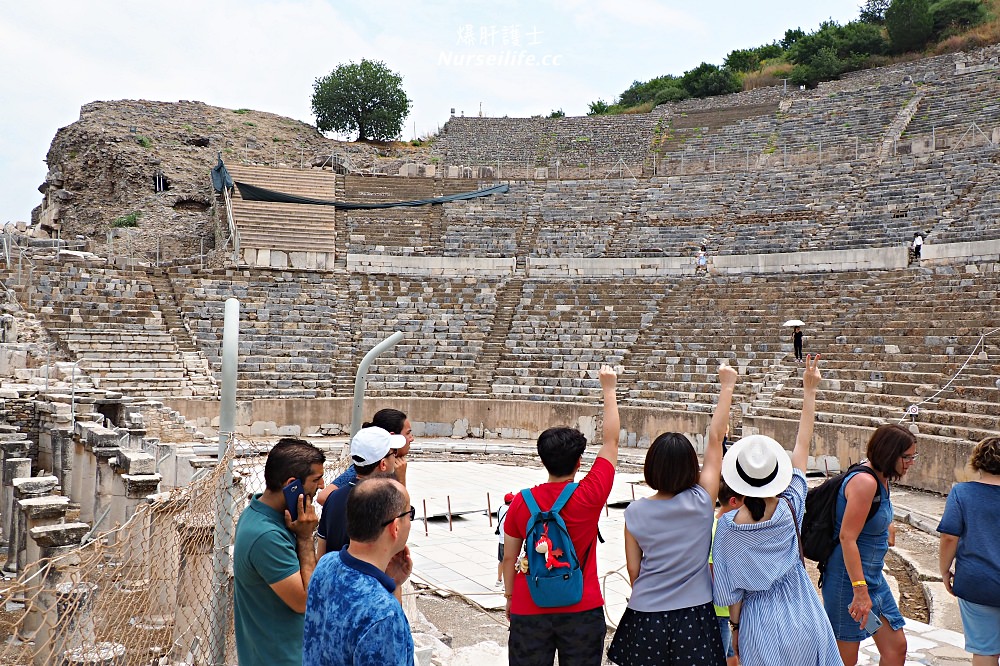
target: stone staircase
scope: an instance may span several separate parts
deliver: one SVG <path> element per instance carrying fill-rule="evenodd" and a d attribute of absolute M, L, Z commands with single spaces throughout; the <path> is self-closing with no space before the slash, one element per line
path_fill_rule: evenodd
<path fill-rule="evenodd" d="M 921 102 L 927 94 L 927 89 L 919 88 L 890 124 L 881 144 L 876 162 L 880 165 L 887 161 L 894 154 L 896 145 L 912 119 L 916 114 Z"/>
<path fill-rule="evenodd" d="M 175 341 L 185 369 L 194 391 L 194 395 L 201 397 L 217 397 L 219 388 L 207 359 L 198 348 L 197 343 L 184 321 L 179 308 L 172 282 L 162 270 L 154 269 L 147 272 L 147 276 L 154 290 L 164 326 Z"/>
<path fill-rule="evenodd" d="M 492 394 L 497 397 L 593 402 L 599 400 L 598 370 L 602 364 L 620 365 L 655 314 L 657 304 L 669 286 L 660 282 L 635 279 L 604 280 L 580 279 L 569 282 L 560 280 L 530 279 L 523 282 L 521 299 L 514 311 L 507 340 L 494 370 Z"/>
<path fill-rule="evenodd" d="M 506 343 L 515 311 L 522 297 L 523 279 L 516 277 L 510 279 L 499 289 L 492 326 L 483 346 L 475 371 L 470 380 L 468 394 L 486 396 L 490 394 L 496 368 Z"/>
<path fill-rule="evenodd" d="M 36 262 L 33 283 L 23 288 L 30 293 L 33 308 L 59 346 L 78 361 L 80 371 L 89 375 L 96 386 L 143 397 L 216 396 L 203 360 L 196 360 L 197 352 L 185 360 L 175 338 L 167 328 L 154 287 L 144 272 L 134 270 L 122 271 L 102 266 Z M 174 326 L 184 327 L 175 320 Z"/>
<path fill-rule="evenodd" d="M 336 250 L 335 222 L 336 212 L 333 206 L 246 201 L 238 193 L 233 195 L 233 214 L 240 237 L 242 261 L 250 265 L 280 268 L 293 267 L 325 270 L 333 267 Z M 253 166 L 232 166 L 229 170 L 234 180 L 285 193 L 326 200 L 334 200 L 336 196 L 336 177 L 331 172 L 320 170 L 283 169 Z"/>
<path fill-rule="evenodd" d="M 817 422 L 869 427 L 906 418 L 908 408 L 917 404 L 919 411 L 915 421 L 922 435 L 941 442 L 947 440 L 972 442 L 1000 430 L 996 407 L 1000 399 L 1000 366 L 995 355 L 996 341 L 988 338 L 985 353 L 968 356 L 994 320 L 997 295 L 995 279 L 987 275 L 935 274 L 923 269 L 856 275 L 853 283 L 843 289 L 840 315 L 828 326 L 837 337 L 822 346 L 824 382 L 817 397 Z M 754 405 L 751 414 L 758 418 L 797 420 L 802 396 L 801 379 L 797 374 L 788 378 L 766 404 Z"/>
<path fill-rule="evenodd" d="M 752 415 L 761 409 L 769 407 L 775 394 L 781 390 L 794 372 L 794 367 L 775 364 L 770 367 L 770 371 L 765 373 L 750 403 L 745 406 L 747 414 Z"/>

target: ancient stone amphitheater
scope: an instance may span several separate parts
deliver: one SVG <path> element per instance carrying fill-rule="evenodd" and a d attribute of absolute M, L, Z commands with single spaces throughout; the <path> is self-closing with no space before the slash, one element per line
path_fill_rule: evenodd
<path fill-rule="evenodd" d="M 162 247 L 155 233 L 88 235 L 75 247 L 66 211 L 80 195 L 66 182 L 70 166 L 52 164 L 35 227 L 62 238 L 50 241 L 6 231 L 3 282 L 12 299 L 2 360 L 3 527 L 12 571 L 130 517 L 149 492 L 183 488 L 216 461 L 201 440 L 217 435 L 223 304 L 231 296 L 241 301 L 237 431 L 242 437 L 344 432 L 349 424 L 355 367 L 369 348 L 398 329 L 406 338 L 372 366 L 367 385 L 370 409 L 389 404 L 407 411 L 419 436 L 531 438 L 550 424 L 568 424 L 598 433 L 597 369 L 602 362 L 621 366 L 622 442 L 641 449 L 663 429 L 679 430 L 701 443 L 714 401 L 716 366 L 724 360 L 741 370 L 732 423 L 734 434 L 759 431 L 792 442 L 802 394 L 786 319 L 805 320 L 806 353 L 822 353 L 825 379 L 819 395 L 815 453 L 857 461 L 873 425 L 903 421 L 919 432 L 921 462 L 905 480 L 916 488 L 945 493 L 961 477 L 972 443 L 1000 430 L 1000 65 L 994 48 L 867 71 L 808 91 L 769 89 L 660 107 L 645 115 L 555 119 L 451 118 L 431 148 L 411 160 L 311 159 L 323 149 L 244 144 L 224 155 L 234 180 L 292 194 L 361 204 L 425 199 L 507 182 L 506 194 L 425 206 L 367 210 L 247 201 L 234 194 L 229 223 L 226 202 L 209 187 L 216 145 L 178 143 L 198 172 L 169 173 L 170 151 L 133 162 L 133 177 L 146 184 L 165 173 L 174 189 L 144 192 L 142 201 L 166 209 Z M 97 138 L 112 173 L 130 133 L 150 134 L 170 111 L 160 105 L 132 103 L 143 113 Z M 693 255 L 704 244 L 711 257 L 708 276 L 696 274 Z M 910 263 L 907 247 L 917 231 L 926 238 L 921 260 Z M 118 212 L 129 208 L 112 187 L 103 191 Z M 94 227 L 100 201 L 90 200 L 88 224 Z"/>

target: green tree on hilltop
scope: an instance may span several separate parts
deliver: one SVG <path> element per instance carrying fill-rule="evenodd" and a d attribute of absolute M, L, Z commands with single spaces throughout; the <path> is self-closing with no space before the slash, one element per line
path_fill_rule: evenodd
<path fill-rule="evenodd" d="M 933 32 L 933 20 L 927 0 L 893 0 L 885 13 L 885 25 L 894 51 L 900 53 L 921 50 L 925 45 Z"/>
<path fill-rule="evenodd" d="M 891 0 L 866 0 L 865 5 L 861 8 L 860 15 L 860 20 L 865 23 L 880 25 L 884 24 L 886 12 L 891 3 Z"/>
<path fill-rule="evenodd" d="M 383 62 L 364 59 L 359 63 L 340 64 L 328 75 L 315 80 L 312 107 L 318 130 L 346 133 L 358 132 L 358 140 L 392 140 L 400 135 L 403 122 L 409 112 L 411 102 L 402 87 L 402 77 L 389 69 Z"/>

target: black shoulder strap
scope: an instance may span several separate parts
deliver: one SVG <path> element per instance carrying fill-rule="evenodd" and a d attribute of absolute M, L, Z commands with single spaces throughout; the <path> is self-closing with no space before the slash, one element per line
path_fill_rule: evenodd
<path fill-rule="evenodd" d="M 798 548 L 801 564 L 805 567 L 804 551 L 803 550 L 801 534 L 796 514 L 792 505 L 788 497 L 782 496 L 790 511 L 795 529 Z"/>
<path fill-rule="evenodd" d="M 881 483 L 875 471 L 865 465 L 859 463 L 850 467 L 847 473 L 856 472 L 864 472 L 875 478 L 877 485 L 877 490 L 874 496 L 865 521 L 867 523 L 879 509 L 881 504 Z"/>
<path fill-rule="evenodd" d="M 497 511 L 497 527 L 495 531 L 495 535 L 500 536 L 500 527 L 504 516 L 506 515 L 507 511 L 504 511 L 505 507 L 509 512 L 509 507 L 505 506 L 500 506 Z M 500 512 L 503 511 L 503 513 Z"/>

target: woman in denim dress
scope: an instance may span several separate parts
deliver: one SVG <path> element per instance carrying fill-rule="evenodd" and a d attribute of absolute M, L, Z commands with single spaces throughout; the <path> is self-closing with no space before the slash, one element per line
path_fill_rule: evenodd
<path fill-rule="evenodd" d="M 903 477 L 916 458 L 916 437 L 907 429 L 899 425 L 884 425 L 877 428 L 868 443 L 866 464 L 876 475 L 855 472 L 847 476 L 839 491 L 836 512 L 835 533 L 839 533 L 839 541 L 827 563 L 822 591 L 823 601 L 845 666 L 854 666 L 857 662 L 860 642 L 873 635 L 880 654 L 880 666 L 904 666 L 907 648 L 906 639 L 903 631 L 904 621 L 883 574 L 884 559 L 889 547 L 889 528 L 893 518 L 888 482 Z M 881 625 L 873 634 L 866 630 L 870 610 L 881 620 Z M 880 506 L 870 520 L 865 521 L 877 492 L 880 499 Z"/>

